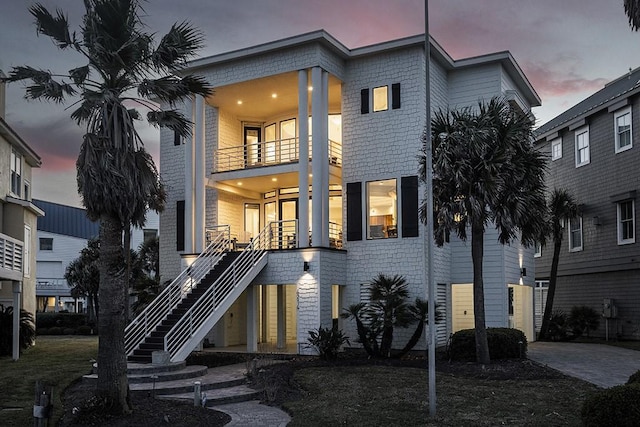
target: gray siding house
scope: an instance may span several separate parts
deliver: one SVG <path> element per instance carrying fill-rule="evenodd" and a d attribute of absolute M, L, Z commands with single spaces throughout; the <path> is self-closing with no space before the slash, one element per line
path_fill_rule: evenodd
<path fill-rule="evenodd" d="M 539 128 L 536 144 L 549 155 L 548 188 L 564 188 L 574 195 L 579 205 L 579 219 L 567 223 L 560 260 L 554 308 L 568 313 L 573 306 L 586 305 L 603 312 L 603 320 L 596 335 L 640 339 L 640 242 L 637 238 L 637 199 L 640 182 L 640 69 L 636 69 L 607 84 L 604 88 Z M 550 245 L 542 248 L 535 261 L 537 286 L 536 312 L 540 313 L 551 264 L 552 249 Z"/>
<path fill-rule="evenodd" d="M 424 36 L 409 37 L 351 50 L 322 30 L 193 61 L 186 71 L 204 76 L 214 88 L 214 94 L 206 99 L 198 97 L 182 106 L 182 112 L 194 122 L 192 138 L 180 139 L 168 130 L 161 130 L 161 174 L 168 188 L 167 208 L 161 215 L 160 265 L 163 278 L 176 277 L 161 298 L 127 328 L 127 350 L 132 357 L 148 355 L 154 348 L 167 350 L 174 361 L 185 357 L 201 341 L 245 351 L 314 352 L 307 345 L 308 331 L 337 323 L 355 342 L 356 324 L 338 318 L 343 308 L 367 299 L 365 285 L 379 273 L 405 276 L 412 298 L 427 296 L 425 237 L 416 212 L 424 190 L 418 182 L 418 158 L 425 121 L 425 59 Z M 497 95 L 505 96 L 526 112 L 541 101 L 509 52 L 455 60 L 431 39 L 431 102 L 435 109 L 465 107 Z M 533 274 L 522 277 L 521 268 L 533 269 L 533 252 L 517 244 L 501 246 L 490 229 L 485 242 L 487 326 L 517 326 L 533 339 Z M 444 344 L 450 332 L 472 326 L 470 246 L 453 240 L 451 244 L 435 250 L 433 275 L 438 286 L 438 300 L 448 319 L 438 327 L 439 343 Z M 396 332 L 394 345 L 403 346 L 411 333 Z M 178 308 L 170 304 L 180 296 L 188 300 Z"/>

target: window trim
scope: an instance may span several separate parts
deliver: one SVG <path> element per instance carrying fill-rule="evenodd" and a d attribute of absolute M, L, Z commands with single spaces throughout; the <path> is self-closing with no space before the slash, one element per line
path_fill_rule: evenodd
<path fill-rule="evenodd" d="M 555 139 L 551 141 L 551 160 L 554 161 L 562 158 L 562 138 L 561 137 Z M 556 147 L 559 146 L 559 155 L 556 155 L 554 148 Z"/>
<path fill-rule="evenodd" d="M 584 245 L 583 224 L 583 220 L 581 215 L 573 219 L 569 219 L 568 224 L 568 236 L 569 252 L 578 252 L 583 250 Z M 577 219 L 579 223 L 580 241 L 580 246 L 574 246 L 572 235 L 572 225 Z"/>
<path fill-rule="evenodd" d="M 54 239 L 50 237 L 39 237 L 38 242 L 38 249 L 41 251 L 53 251 L 53 241 Z M 43 242 L 49 243 L 48 244 L 47 246 L 43 248 Z"/>
<path fill-rule="evenodd" d="M 388 111 L 390 106 L 389 97 L 389 85 L 383 85 L 377 86 L 372 88 L 372 112 L 377 112 Z M 385 89 L 385 96 L 380 95 L 385 101 L 385 107 L 380 109 L 376 109 L 376 98 L 377 100 L 376 91 L 378 89 Z"/>
<path fill-rule="evenodd" d="M 633 146 L 633 117 L 631 105 L 614 112 L 614 131 L 615 149 L 615 153 L 623 152 L 632 148 Z M 628 113 L 630 118 L 629 123 L 629 129 L 630 141 L 628 145 L 620 148 L 620 134 L 618 131 L 618 124 L 617 122 L 619 117 L 626 115 Z"/>
<path fill-rule="evenodd" d="M 574 136 L 575 146 L 575 160 L 576 168 L 581 167 L 590 163 L 590 142 L 589 129 L 588 125 L 575 130 Z M 582 135 L 586 135 L 586 160 L 579 163 L 579 158 L 578 137 Z"/>
<path fill-rule="evenodd" d="M 636 236 L 635 227 L 636 227 L 635 220 L 635 200 L 631 199 L 627 199 L 616 203 L 617 216 L 617 241 L 618 245 L 622 245 L 631 244 L 635 243 L 635 234 Z M 633 238 L 623 239 L 622 232 L 623 231 L 621 213 L 622 213 L 621 204 L 631 202 L 631 218 L 633 233 Z"/>
<path fill-rule="evenodd" d="M 365 199 L 366 203 L 365 205 L 366 209 L 365 218 L 365 232 L 366 240 L 380 240 L 397 239 L 398 237 L 399 216 L 398 197 L 398 186 L 401 180 L 392 176 L 391 178 L 371 180 L 365 182 Z M 383 225 L 381 231 L 383 232 L 383 236 L 377 237 L 372 237 L 371 234 L 371 209 L 372 211 L 371 202 L 371 193 L 370 186 L 380 183 L 386 181 L 394 181 L 395 183 L 396 200 L 395 205 L 395 231 L 395 235 L 389 235 L 393 229 L 388 226 Z M 377 227 L 380 224 L 376 224 Z"/>
<path fill-rule="evenodd" d="M 534 241 L 533 251 L 534 249 L 534 258 L 540 258 L 542 255 L 542 245 L 541 243 L 536 241 L 535 243 Z"/>
<path fill-rule="evenodd" d="M 24 169 L 23 158 L 22 154 L 12 148 L 11 151 L 10 179 L 10 186 L 9 188 L 10 194 L 18 198 L 22 198 L 23 173 Z M 17 180 L 14 184 L 14 175 L 17 175 Z"/>

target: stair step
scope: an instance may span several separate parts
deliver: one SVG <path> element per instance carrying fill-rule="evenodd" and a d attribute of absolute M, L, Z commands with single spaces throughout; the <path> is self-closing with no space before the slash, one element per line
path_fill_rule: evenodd
<path fill-rule="evenodd" d="M 246 369 L 246 364 L 237 364 L 208 370 L 205 375 L 181 379 L 162 381 L 163 382 L 156 381 L 155 387 L 153 383 L 134 383 L 130 384 L 130 388 L 131 392 L 154 392 L 158 395 L 189 393 L 193 396 L 194 384 L 196 381 L 200 381 L 202 391 L 238 386 L 246 383 L 246 379 L 245 375 Z"/>
<path fill-rule="evenodd" d="M 207 366 L 197 365 L 190 366 L 182 367 L 183 369 L 166 372 L 147 372 L 132 374 L 127 374 L 128 378 L 129 384 L 146 384 L 150 383 L 152 388 L 155 381 L 157 389 L 159 383 L 173 381 L 186 380 L 206 376 L 208 370 Z M 92 374 L 83 376 L 83 380 L 89 382 L 93 382 L 97 381 L 97 374 Z"/>
<path fill-rule="evenodd" d="M 210 407 L 224 404 L 241 402 L 260 399 L 262 391 L 253 389 L 245 385 L 240 385 L 238 386 L 204 391 L 202 395 L 206 395 L 206 406 Z M 184 393 L 156 396 L 159 399 L 173 400 L 183 402 L 193 402 L 194 397 L 193 392 L 189 393 Z"/>
<path fill-rule="evenodd" d="M 142 343 L 141 343 L 139 348 L 141 349 L 154 351 L 163 350 L 164 344 L 162 343 L 154 343 L 144 342 Z"/>

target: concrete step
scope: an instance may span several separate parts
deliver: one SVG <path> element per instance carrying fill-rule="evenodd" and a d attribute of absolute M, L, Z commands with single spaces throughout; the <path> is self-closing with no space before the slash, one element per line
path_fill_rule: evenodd
<path fill-rule="evenodd" d="M 241 402 L 260 399 L 262 392 L 251 388 L 246 385 L 239 385 L 237 386 L 203 391 L 203 399 L 206 395 L 206 406 L 210 407 L 224 404 Z M 190 403 L 193 403 L 194 399 L 194 395 L 193 391 L 189 393 L 182 393 L 166 395 L 158 395 L 157 398 L 162 399 L 173 400 Z"/>
<path fill-rule="evenodd" d="M 133 374 L 128 372 L 128 380 L 130 384 L 156 383 L 156 387 L 160 383 L 171 381 L 186 380 L 193 378 L 202 377 L 207 375 L 207 366 L 195 365 L 183 367 L 182 369 L 165 372 L 154 372 L 151 370 Z M 92 382 L 97 381 L 97 375 L 95 374 L 82 376 L 84 381 Z"/>

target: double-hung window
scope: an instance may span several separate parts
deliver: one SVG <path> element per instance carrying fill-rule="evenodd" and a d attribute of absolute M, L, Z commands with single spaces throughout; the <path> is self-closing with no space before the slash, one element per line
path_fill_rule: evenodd
<path fill-rule="evenodd" d="M 10 190 L 16 197 L 21 197 L 22 183 L 22 156 L 14 150 L 12 150 L 11 155 L 11 185 Z"/>
<path fill-rule="evenodd" d="M 583 166 L 590 163 L 589 131 L 588 125 L 575 131 L 575 151 L 576 167 Z"/>
<path fill-rule="evenodd" d="M 582 217 L 577 217 L 569 220 L 569 251 L 572 252 L 581 251 L 583 248 L 582 222 Z"/>
<path fill-rule="evenodd" d="M 618 244 L 621 245 L 633 243 L 635 242 L 635 227 L 634 200 L 625 200 L 617 203 L 617 224 Z"/>
<path fill-rule="evenodd" d="M 555 160 L 562 158 L 562 138 L 557 138 L 551 142 L 551 155 L 552 161 Z"/>
<path fill-rule="evenodd" d="M 627 107 L 614 113 L 614 123 L 615 145 L 615 152 L 617 153 L 632 148 L 632 116 L 631 107 Z"/>

